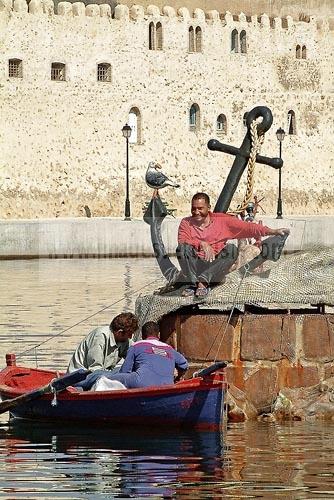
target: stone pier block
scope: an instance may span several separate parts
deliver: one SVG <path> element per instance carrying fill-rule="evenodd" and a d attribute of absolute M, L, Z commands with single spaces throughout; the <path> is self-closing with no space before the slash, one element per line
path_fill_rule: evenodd
<path fill-rule="evenodd" d="M 318 316 L 307 315 L 304 319 L 302 333 L 304 356 L 305 360 L 315 360 L 323 362 L 334 361 L 334 320 L 328 315 Z"/>
<path fill-rule="evenodd" d="M 233 319 L 232 324 L 227 325 L 228 315 L 207 315 L 180 315 L 178 319 L 175 323 L 177 349 L 181 352 L 186 354 L 188 359 L 192 361 L 201 360 L 206 361 L 223 360 L 230 361 L 234 359 L 234 354 L 238 348 L 238 333 L 235 333 L 236 318 Z M 162 338 L 166 339 L 169 335 L 169 342 L 175 344 L 172 339 L 173 335 L 172 331 L 173 327 L 171 323 L 163 326 L 163 333 Z"/>
<path fill-rule="evenodd" d="M 257 410 L 261 412 L 269 412 L 274 402 L 279 391 L 278 386 L 278 373 L 276 365 L 273 365 L 269 367 L 263 367 L 259 366 L 257 370 L 252 371 L 245 382 L 245 390 L 247 397 Z"/>
<path fill-rule="evenodd" d="M 277 314 L 272 314 L 268 315 L 245 315 L 242 321 L 241 343 L 240 358 L 243 360 L 255 361 L 256 360 L 266 360 L 275 361 L 285 357 L 292 358 L 295 353 L 295 343 L 296 333 L 294 320 L 285 316 Z"/>
<path fill-rule="evenodd" d="M 318 384 L 321 379 L 319 371 L 318 366 L 314 365 L 308 366 L 303 366 L 300 364 L 293 366 L 282 363 L 279 369 L 279 384 L 280 388 L 286 387 L 291 388 L 307 387 Z"/>
<path fill-rule="evenodd" d="M 181 330 L 178 336 L 178 348 L 183 352 L 187 352 L 190 360 L 204 360 L 208 361 L 221 360 L 231 361 L 233 358 L 234 336 L 234 327 L 230 324 L 226 327 L 228 317 L 221 315 L 205 315 L 201 316 L 190 316 L 181 323 Z"/>
<path fill-rule="evenodd" d="M 324 378 L 325 380 L 334 376 L 334 363 L 329 363 L 324 365 Z"/>
<path fill-rule="evenodd" d="M 279 382 L 277 366 L 273 364 L 270 366 L 261 366 L 259 363 L 257 366 L 247 367 L 237 363 L 232 366 L 228 366 L 226 370 L 226 376 L 228 384 L 231 384 L 244 392 L 249 402 L 259 411 L 269 411 L 271 406 L 275 400 L 279 390 Z"/>

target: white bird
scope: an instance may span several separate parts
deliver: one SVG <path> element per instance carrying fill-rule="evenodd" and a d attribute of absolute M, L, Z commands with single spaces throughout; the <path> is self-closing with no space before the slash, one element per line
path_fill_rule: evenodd
<path fill-rule="evenodd" d="M 149 162 L 145 177 L 146 184 L 150 187 L 154 189 L 153 197 L 158 195 L 158 190 L 168 186 L 176 187 L 180 187 L 179 184 L 171 180 L 165 175 L 160 171 L 161 165 L 155 162 Z"/>

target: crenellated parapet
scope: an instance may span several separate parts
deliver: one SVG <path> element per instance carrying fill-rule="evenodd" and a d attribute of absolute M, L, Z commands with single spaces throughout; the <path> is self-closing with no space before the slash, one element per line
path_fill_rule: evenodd
<path fill-rule="evenodd" d="M 249 16 L 242 12 L 238 13 L 232 13 L 228 11 L 221 13 L 216 10 L 205 11 L 196 7 L 192 14 L 187 7 L 182 7 L 176 10 L 172 7 L 167 5 L 161 9 L 157 6 L 153 4 L 146 7 L 136 4 L 132 5 L 130 8 L 126 5 L 119 4 L 115 7 L 113 13 L 110 5 L 106 4 L 99 5 L 95 4 L 86 5 L 82 2 L 76 2 L 72 3 L 64 1 L 58 3 L 56 9 L 53 0 L 31 0 L 28 4 L 26 0 L 0 0 L 0 13 L 13 11 L 19 13 L 28 13 L 36 16 L 51 15 L 67 17 L 84 17 L 96 18 L 100 17 L 113 19 L 116 21 L 131 21 L 136 22 L 159 19 L 162 22 L 172 20 L 185 23 L 189 23 L 196 22 L 202 25 L 211 25 L 220 23 L 224 26 L 229 27 L 239 27 L 243 29 L 284 30 L 288 30 L 297 24 L 305 23 L 317 29 L 317 20 L 314 16 L 304 21 L 294 21 L 292 17 L 288 16 L 284 18 L 275 17 L 271 18 L 265 13 L 257 15 Z"/>

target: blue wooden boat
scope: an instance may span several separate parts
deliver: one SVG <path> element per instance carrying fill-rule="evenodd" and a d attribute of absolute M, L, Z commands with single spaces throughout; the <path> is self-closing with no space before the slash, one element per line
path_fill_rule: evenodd
<path fill-rule="evenodd" d="M 54 389 L 40 394 L 40 387 L 52 387 L 51 381 L 59 376 L 59 372 L 19 366 L 7 359 L 7 367 L 0 372 L 0 395 L 3 401 L 0 405 L 14 404 L 9 410 L 11 418 L 32 420 L 62 424 L 66 421 L 72 423 L 98 424 L 102 423 L 122 425 L 169 426 L 183 426 L 206 430 L 217 430 L 222 425 L 224 401 L 227 386 L 225 380 L 224 363 L 218 363 L 199 372 L 197 376 L 190 379 L 181 381 L 175 384 L 148 388 L 106 391 L 87 391 L 81 392 L 72 386 L 66 387 L 58 392 Z M 34 394 L 33 398 L 29 400 L 29 394 Z"/>

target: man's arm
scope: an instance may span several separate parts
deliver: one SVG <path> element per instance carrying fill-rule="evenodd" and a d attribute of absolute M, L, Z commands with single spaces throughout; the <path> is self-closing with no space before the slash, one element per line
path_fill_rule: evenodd
<path fill-rule="evenodd" d="M 176 350 L 174 354 L 175 356 L 175 366 L 177 371 L 177 375 L 174 379 L 175 382 L 180 381 L 183 376 L 186 372 L 188 368 L 188 362 L 184 356 L 177 351 Z"/>
<path fill-rule="evenodd" d="M 257 239 L 264 236 L 275 235 L 280 235 L 289 234 L 290 230 L 286 228 L 273 229 L 266 226 L 254 223 L 247 222 L 236 218 L 232 216 L 224 220 L 229 230 L 233 235 L 229 239 L 255 238 Z"/>
<path fill-rule="evenodd" d="M 96 334 L 90 346 L 86 355 L 87 364 L 86 369 L 93 371 L 100 369 L 104 369 L 105 357 L 105 339 L 104 335 L 100 334 Z"/>
<path fill-rule="evenodd" d="M 191 235 L 190 226 L 188 220 L 185 218 L 181 220 L 178 230 L 178 244 L 183 244 L 181 243 L 189 244 L 194 246 L 194 241 Z"/>
<path fill-rule="evenodd" d="M 134 363 L 134 347 L 132 346 L 128 349 L 127 354 L 125 360 L 120 369 L 120 373 L 130 373 L 133 371 Z"/>

